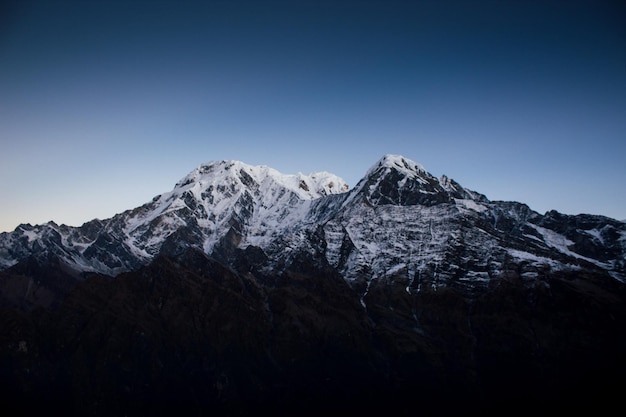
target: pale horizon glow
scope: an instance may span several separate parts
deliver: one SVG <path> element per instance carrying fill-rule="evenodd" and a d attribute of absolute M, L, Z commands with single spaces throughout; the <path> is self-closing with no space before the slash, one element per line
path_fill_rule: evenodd
<path fill-rule="evenodd" d="M 477 2 L 443 1 L 194 2 L 142 1 L 51 2 L 27 0 L 8 5 L 0 20 L 0 232 L 11 231 L 21 223 L 41 224 L 50 221 L 75 227 L 95 218 L 106 219 L 150 201 L 154 196 L 171 190 L 176 182 L 204 162 L 227 159 L 268 166 L 286 174 L 327 171 L 343 178 L 351 187 L 385 154 L 400 154 L 422 165 L 434 176 L 445 175 L 493 200 L 520 201 L 541 214 L 552 209 L 568 214 L 590 213 L 626 220 L 626 4 L 614 1 Z"/>

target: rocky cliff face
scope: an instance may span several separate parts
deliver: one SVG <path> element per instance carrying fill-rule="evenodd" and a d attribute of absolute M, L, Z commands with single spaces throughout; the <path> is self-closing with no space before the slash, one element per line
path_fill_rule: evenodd
<path fill-rule="evenodd" d="M 389 154 L 376 163 L 352 190 L 334 174 L 284 175 L 268 168 L 228 161 L 202 165 L 154 201 L 104 221 L 95 220 L 77 228 L 53 224 L 21 227 L 0 236 L 0 378 L 8 405 L 24 416 L 43 408 L 76 415 L 216 414 L 243 415 L 267 411 L 282 415 L 372 411 L 434 415 L 477 412 L 500 415 L 511 408 L 537 414 L 590 407 L 595 412 L 612 405 L 615 386 L 611 381 L 626 370 L 623 354 L 626 344 L 626 224 L 600 216 L 537 213 L 519 202 L 493 202 L 446 177 L 434 178 L 420 164 Z"/>

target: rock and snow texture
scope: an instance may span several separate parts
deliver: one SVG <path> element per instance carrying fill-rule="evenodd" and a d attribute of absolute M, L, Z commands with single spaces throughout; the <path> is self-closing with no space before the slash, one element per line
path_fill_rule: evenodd
<path fill-rule="evenodd" d="M 362 180 L 351 190 L 341 178 L 329 173 L 285 175 L 266 166 L 252 166 L 236 161 L 217 161 L 200 166 L 178 182 L 173 190 L 156 197 L 150 202 L 106 220 L 94 220 L 79 227 L 60 226 L 53 223 L 35 226 L 21 225 L 12 232 L 0 234 L 0 269 L 6 269 L 29 258 L 55 257 L 77 272 L 97 272 L 113 276 L 148 263 L 160 254 L 177 254 L 192 246 L 225 262 L 235 262 L 236 252 L 251 247 L 260 249 L 266 259 L 264 269 L 269 270 L 284 268 L 297 253 L 309 253 L 317 259 L 323 259 L 349 282 L 366 290 L 373 279 L 405 279 L 407 292 L 420 291 L 425 284 L 434 287 L 452 285 L 476 289 L 514 269 L 523 277 L 531 279 L 546 271 L 589 269 L 606 272 L 619 281 L 626 281 L 626 223 L 608 218 L 590 215 L 568 216 L 553 211 L 541 216 L 522 203 L 490 201 L 483 195 L 465 188 L 446 176 L 434 177 L 422 166 L 399 155 L 386 155 L 370 168 Z"/>
<path fill-rule="evenodd" d="M 159 253 L 172 253 L 190 246 L 200 247 L 207 253 L 211 253 L 216 246 L 225 239 L 232 239 L 236 245 L 261 245 L 287 230 L 305 215 L 312 200 L 346 191 L 349 187 L 341 178 L 327 172 L 287 175 L 265 166 L 252 166 L 236 161 L 219 161 L 200 166 L 178 182 L 172 191 L 156 197 L 149 203 L 102 221 L 95 220 L 77 228 L 50 223 L 38 226 L 21 225 L 13 232 L 0 235 L 0 267 L 4 269 L 29 256 L 49 252 L 59 257 L 76 270 L 115 275 L 149 262 Z"/>

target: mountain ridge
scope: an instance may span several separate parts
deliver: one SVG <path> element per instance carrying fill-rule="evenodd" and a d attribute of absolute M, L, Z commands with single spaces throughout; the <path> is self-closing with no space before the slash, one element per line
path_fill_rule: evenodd
<path fill-rule="evenodd" d="M 398 155 L 386 155 L 350 190 L 333 174 L 288 175 L 230 160 L 204 164 L 179 181 L 172 190 L 143 205 L 104 220 L 93 220 L 78 228 L 58 224 L 20 225 L 13 233 L 0 233 L 0 391 L 6 393 L 6 408 L 22 416 L 54 411 L 67 415 L 255 415 L 266 412 L 281 416 L 376 412 L 398 415 L 501 415 L 514 409 L 532 415 L 552 415 L 557 411 L 612 410 L 621 398 L 614 380 L 626 373 L 626 248 L 626 224 L 603 216 L 535 212 L 523 203 L 492 201 L 444 176 L 435 178 L 420 165 Z"/>
<path fill-rule="evenodd" d="M 382 240 L 358 222 L 366 217 L 371 225 L 378 224 L 376 230 L 400 231 L 395 244 L 406 252 L 412 247 L 422 254 L 434 250 L 433 257 L 415 262 L 437 262 L 446 244 L 442 239 L 453 240 L 465 235 L 489 243 L 490 247 L 505 247 L 507 256 L 542 264 L 559 263 L 564 268 L 586 262 L 608 271 L 615 279 L 626 280 L 624 265 L 626 233 L 622 223 L 608 218 L 590 215 L 568 216 L 553 211 L 540 215 L 521 203 L 489 201 L 484 195 L 467 189 L 446 176 L 434 177 L 421 165 L 399 155 L 387 154 L 374 164 L 352 190 L 339 176 L 325 172 L 321 173 L 286 175 L 266 166 L 251 166 L 238 161 L 216 161 L 201 165 L 180 180 L 171 191 L 157 196 L 151 202 L 104 220 L 95 219 L 78 228 L 52 223 L 37 226 L 20 225 L 13 232 L 0 234 L 0 268 L 6 269 L 30 257 L 51 251 L 77 273 L 98 273 L 113 276 L 149 263 L 159 252 L 174 253 L 190 246 L 199 248 L 208 254 L 221 251 L 225 257 L 236 248 L 257 247 L 280 260 L 294 247 L 311 251 L 314 246 L 306 236 L 320 225 L 328 239 L 324 242 L 327 260 L 349 276 L 367 263 L 371 264 L 392 262 L 398 268 L 400 255 L 391 251 L 382 257 L 376 252 L 375 243 Z M 356 264 L 339 265 L 341 256 L 347 263 L 350 256 Z M 523 239 L 524 251 L 516 247 L 515 239 Z M 565 230 L 561 224 L 569 222 L 575 230 Z M 605 243 L 610 247 L 610 257 L 603 254 Z M 434 241 L 437 232 L 442 236 L 438 245 Z M 346 249 L 351 243 L 355 249 L 349 254 Z M 353 245 L 359 239 L 360 249 Z M 413 220 L 419 214 L 420 222 Z M 475 234 L 485 232 L 482 238 Z"/>

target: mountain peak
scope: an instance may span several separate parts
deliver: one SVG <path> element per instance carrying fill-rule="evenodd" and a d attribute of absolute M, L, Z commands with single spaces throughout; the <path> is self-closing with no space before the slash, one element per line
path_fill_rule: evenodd
<path fill-rule="evenodd" d="M 422 165 L 400 155 L 392 154 L 386 154 L 375 164 L 369 169 L 366 175 L 355 188 L 352 195 L 363 194 L 370 204 L 414 205 L 418 204 L 428 206 L 451 202 L 455 199 L 468 199 L 480 201 L 487 201 L 484 196 L 466 189 L 459 184 L 445 176 L 438 179 L 427 171 Z"/>
<path fill-rule="evenodd" d="M 394 169 L 411 176 L 418 174 L 427 174 L 426 169 L 422 165 L 400 155 L 394 154 L 385 154 L 378 162 L 372 166 L 368 172 L 368 175 L 382 168 L 387 168 Z"/>
<path fill-rule="evenodd" d="M 223 160 L 202 164 L 182 179 L 176 184 L 176 189 L 191 187 L 195 185 L 205 188 L 213 184 L 234 184 L 238 186 L 249 188 L 265 187 L 271 184 L 276 184 L 297 194 L 301 199 L 308 200 L 331 194 L 338 194 L 348 191 L 349 187 L 343 179 L 333 174 L 326 172 L 317 172 L 306 175 L 301 173 L 295 174 L 284 174 L 274 169 L 264 165 L 253 166 L 236 160 Z"/>

